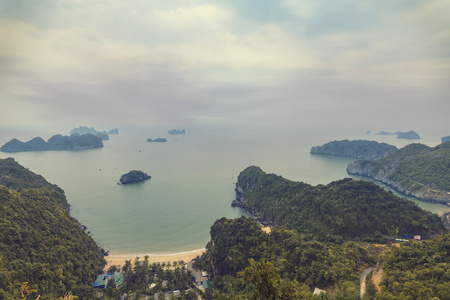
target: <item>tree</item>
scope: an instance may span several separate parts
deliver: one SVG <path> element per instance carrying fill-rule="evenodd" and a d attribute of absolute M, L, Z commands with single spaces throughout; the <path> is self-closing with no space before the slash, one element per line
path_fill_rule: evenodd
<path fill-rule="evenodd" d="M 250 266 L 240 273 L 242 283 L 251 287 L 251 291 L 247 296 L 246 294 L 247 299 L 262 300 L 280 300 L 303 299 L 314 299 L 310 292 L 305 293 L 305 290 L 298 289 L 298 283 L 295 281 L 289 281 L 286 279 L 282 279 L 278 274 L 278 269 L 274 267 L 272 263 L 263 261 L 259 262 L 255 262 L 253 259 L 249 259 Z"/>

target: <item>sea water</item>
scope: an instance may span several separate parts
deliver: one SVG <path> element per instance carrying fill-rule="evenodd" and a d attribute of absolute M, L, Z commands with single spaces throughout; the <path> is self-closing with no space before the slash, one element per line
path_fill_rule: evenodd
<path fill-rule="evenodd" d="M 362 131 L 334 132 L 308 129 L 298 130 L 268 130 L 186 129 L 186 135 L 169 135 L 166 128 L 119 128 L 120 135 L 110 135 L 110 141 L 104 141 L 104 148 L 78 151 L 57 151 L 10 153 L 0 153 L 0 158 L 13 157 L 22 165 L 43 176 L 50 182 L 59 186 L 64 190 L 71 207 L 71 214 L 83 224 L 99 245 L 115 254 L 170 253 L 188 251 L 204 248 L 209 239 L 209 229 L 214 221 L 223 217 L 236 218 L 246 213 L 229 205 L 235 197 L 234 189 L 238 174 L 250 165 L 257 165 L 268 173 L 274 173 L 295 181 L 302 181 L 313 185 L 324 184 L 347 177 L 346 166 L 355 159 L 309 154 L 310 148 L 332 140 L 351 139 L 366 139 L 382 141 L 401 147 L 411 142 L 390 136 L 363 135 Z M 151 180 L 127 185 L 118 185 L 120 176 L 132 170 L 141 170 L 152 176 Z M 409 198 L 422 207 L 436 213 L 441 213 L 450 210 L 445 206 L 426 203 Z M 167 143 L 149 143 L 146 138 L 167 137 Z M 428 140 L 428 144 L 433 147 L 435 140 Z M 41 137 L 47 140 L 51 135 Z M 35 136 L 29 136 L 25 141 Z"/>

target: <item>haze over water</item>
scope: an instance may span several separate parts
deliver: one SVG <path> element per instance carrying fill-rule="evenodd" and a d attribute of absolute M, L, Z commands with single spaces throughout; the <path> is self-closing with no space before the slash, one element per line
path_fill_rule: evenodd
<path fill-rule="evenodd" d="M 71 214 L 88 227 L 94 238 L 101 246 L 115 254 L 172 253 L 204 248 L 209 238 L 209 229 L 214 221 L 222 217 L 235 218 L 245 214 L 238 208 L 229 206 L 235 197 L 234 189 L 237 177 L 242 170 L 251 165 L 260 166 L 266 173 L 275 173 L 291 180 L 305 182 L 312 185 L 323 184 L 347 177 L 346 166 L 354 159 L 309 154 L 310 148 L 332 140 L 349 139 L 366 139 L 382 141 L 401 147 L 411 142 L 391 136 L 364 135 L 364 130 L 356 129 L 337 132 L 315 129 L 261 130 L 232 130 L 221 128 L 186 128 L 187 135 L 167 135 L 167 127 L 137 128 L 119 128 L 120 135 L 110 135 L 110 141 L 104 141 L 104 148 L 81 151 L 52 151 L 44 152 L 0 153 L 1 158 L 14 157 L 18 162 L 32 171 L 42 175 L 50 182 L 58 185 L 64 190 L 71 206 Z M 142 183 L 126 185 L 116 185 L 121 175 L 135 169 L 142 170 L 153 177 Z M 446 207 L 415 201 L 422 207 L 437 213 L 450 210 Z M 430 136 L 418 141 L 433 146 L 439 143 L 438 136 Z M 148 143 L 147 138 L 153 138 L 167 137 L 168 143 Z M 42 137 L 47 140 L 52 134 Z"/>

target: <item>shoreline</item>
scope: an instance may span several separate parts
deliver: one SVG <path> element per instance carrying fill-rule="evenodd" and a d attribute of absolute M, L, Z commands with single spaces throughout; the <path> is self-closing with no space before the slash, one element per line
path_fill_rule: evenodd
<path fill-rule="evenodd" d="M 114 265 L 118 266 L 123 266 L 126 260 L 131 260 L 132 265 L 137 256 L 141 262 L 147 254 L 149 263 L 158 262 L 170 262 L 183 260 L 186 264 L 187 263 L 196 257 L 200 256 L 204 253 L 206 249 L 204 248 L 190 251 L 186 251 L 174 253 L 166 253 L 150 254 L 152 253 L 144 254 L 117 254 L 111 253 L 107 256 L 103 257 L 107 262 L 104 268 L 105 270 Z"/>

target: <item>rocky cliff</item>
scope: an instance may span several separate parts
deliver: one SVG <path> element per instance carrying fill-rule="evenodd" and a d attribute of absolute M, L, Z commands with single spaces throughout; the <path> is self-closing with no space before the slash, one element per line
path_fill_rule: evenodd
<path fill-rule="evenodd" d="M 390 153 L 398 150 L 396 147 L 385 143 L 379 143 L 375 141 L 359 140 L 350 141 L 348 140 L 344 140 L 340 141 L 333 141 L 325 144 L 321 146 L 312 147 L 310 153 L 313 154 L 317 154 L 339 156 L 356 158 L 360 159 L 375 160 L 384 157 Z"/>
<path fill-rule="evenodd" d="M 390 154 L 384 158 L 375 161 L 361 160 L 348 164 L 347 171 L 350 174 L 372 178 L 389 186 L 400 193 L 426 201 L 441 203 L 450 205 L 450 141 L 432 148 L 421 144 L 410 144 L 399 150 Z"/>

